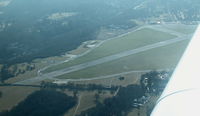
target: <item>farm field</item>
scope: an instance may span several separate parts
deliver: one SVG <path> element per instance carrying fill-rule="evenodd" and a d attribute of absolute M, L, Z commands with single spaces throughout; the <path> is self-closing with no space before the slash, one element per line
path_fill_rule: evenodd
<path fill-rule="evenodd" d="M 0 112 L 2 111 L 11 109 L 12 107 L 16 105 L 20 102 L 22 101 L 29 95 L 33 92 L 40 89 L 32 87 L 0 87 L 0 91 L 1 90 L 3 94 L 1 99 L 0 100 Z"/>

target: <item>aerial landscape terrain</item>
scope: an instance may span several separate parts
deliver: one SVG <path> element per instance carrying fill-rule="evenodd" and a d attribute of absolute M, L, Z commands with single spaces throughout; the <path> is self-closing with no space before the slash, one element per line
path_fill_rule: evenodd
<path fill-rule="evenodd" d="M 177 65 L 196 29 L 200 20 L 200 1 L 196 0 L 184 0 L 180 2 L 179 0 L 74 0 L 0 0 L 0 116 L 150 116 L 151 113 L 173 72 Z"/>

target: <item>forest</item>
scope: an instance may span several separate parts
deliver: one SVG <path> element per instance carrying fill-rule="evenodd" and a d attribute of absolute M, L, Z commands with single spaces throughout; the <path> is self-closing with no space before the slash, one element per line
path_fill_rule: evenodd
<path fill-rule="evenodd" d="M 52 56 L 61 55 L 69 51 L 74 49 L 79 46 L 82 42 L 95 39 L 99 32 L 102 27 L 106 28 L 115 29 L 128 29 L 137 26 L 137 20 L 143 22 L 151 23 L 156 21 L 157 19 L 161 21 L 168 22 L 174 22 L 178 21 L 184 23 L 192 23 L 199 20 L 199 16 L 200 10 L 194 10 L 199 8 L 199 0 L 192 0 L 194 1 L 185 0 L 181 2 L 178 0 L 169 0 L 165 1 L 161 0 L 152 1 L 146 0 L 127 0 L 123 1 L 117 0 L 86 0 L 82 1 L 72 0 L 60 0 L 56 1 L 40 0 L 13 0 L 9 6 L 5 7 L 0 7 L 0 11 L 4 12 L 0 17 L 0 64 L 6 64 L 11 65 L 16 63 L 29 62 L 37 58 L 43 58 Z M 47 17 L 55 13 L 76 13 L 76 15 L 60 19 L 61 20 L 49 20 Z"/>
<path fill-rule="evenodd" d="M 0 116 L 61 116 L 74 106 L 75 106 L 77 102 L 77 98 L 75 97 L 76 96 L 72 97 L 60 92 L 52 90 L 45 90 L 44 89 L 35 92 L 28 96 L 25 100 L 21 102 L 16 106 L 9 111 L 5 111 L 0 113 Z"/>

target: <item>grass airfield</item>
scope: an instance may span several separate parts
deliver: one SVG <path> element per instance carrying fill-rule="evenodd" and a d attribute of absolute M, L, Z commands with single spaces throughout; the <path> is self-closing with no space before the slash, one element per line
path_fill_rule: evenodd
<path fill-rule="evenodd" d="M 132 55 L 116 60 L 91 67 L 81 70 L 63 75 L 62 75 L 56 78 L 64 79 L 73 78 L 71 79 L 89 78 L 103 76 L 119 73 L 126 72 L 134 70 L 147 70 L 152 69 L 150 70 L 168 69 L 175 68 L 175 67 L 183 53 L 189 41 L 190 40 L 184 40 L 184 41 L 170 45 L 154 49 L 150 50 L 140 53 Z"/>
<path fill-rule="evenodd" d="M 56 77 L 56 78 L 61 79 L 71 79 L 90 78 L 112 74 L 129 71 L 136 70 L 140 70 L 153 69 L 151 70 L 161 69 L 174 68 L 178 62 L 183 52 L 186 47 L 189 40 L 184 40 L 184 41 L 166 46 L 150 50 L 140 53 L 121 58 L 113 61 L 101 64 L 81 70 Z M 157 42 L 166 40 L 176 38 L 177 36 L 164 32 L 158 31 L 148 28 L 144 28 L 131 33 L 127 34 L 129 35 L 108 40 L 98 47 L 93 49 L 92 51 L 85 55 L 74 59 L 66 63 L 57 65 L 51 65 L 54 66 L 49 68 L 44 72 L 49 72 L 82 63 L 90 61 L 113 54 L 119 53 L 125 51 L 143 46 Z M 0 89 L 4 94 L 0 101 L 0 110 L 4 110 L 12 108 L 14 106 L 25 98 L 32 92 L 38 90 L 35 88 L 13 87 L 0 87 Z M 126 86 L 129 84 L 137 84 L 140 78 L 140 74 L 136 73 L 127 75 L 122 75 L 126 79 L 123 81 L 119 81 L 117 76 L 111 78 L 95 80 L 85 81 L 81 81 L 78 83 L 91 83 L 105 84 L 109 85 L 117 84 Z M 7 82 L 16 82 L 22 79 L 27 79 L 33 77 L 37 75 L 37 71 L 42 68 L 49 64 L 52 60 L 59 61 L 63 61 L 67 58 L 58 56 L 58 58 L 51 58 L 42 63 L 38 63 L 38 67 L 32 72 L 28 72 L 16 78 L 11 79 Z M 181 25 L 165 25 L 160 27 L 169 29 L 185 34 L 189 34 L 195 32 L 195 26 Z M 78 109 L 78 113 L 83 110 L 84 106 L 93 106 L 92 102 L 87 103 L 82 101 L 86 100 L 81 98 L 81 103 Z M 84 92 L 79 94 L 83 94 L 84 97 L 93 98 L 93 94 L 91 93 L 86 97 Z M 72 116 L 67 113 L 66 116 Z M 16 96 L 14 100 L 13 96 Z M 103 96 L 107 97 L 108 95 Z M 71 112 L 74 114 L 74 111 Z M 73 83 L 77 83 L 79 82 L 75 82 Z"/>
<path fill-rule="evenodd" d="M 128 56 L 115 60 L 100 64 L 87 68 L 73 72 L 68 73 L 55 78 L 62 79 L 75 79 L 90 78 L 104 76 L 109 75 L 126 72 L 136 70 L 149 70 L 170 69 L 175 68 L 185 49 L 189 41 L 189 37 L 188 39 L 180 42 L 165 46 L 149 50 L 139 53 Z M 143 28 L 139 28 L 135 31 L 129 33 L 123 36 L 115 38 L 105 41 L 100 45 L 92 50 L 88 53 L 82 56 L 76 58 L 67 62 L 47 68 L 43 73 L 46 73 L 62 69 L 76 65 L 92 61 L 97 59 L 116 54 L 148 45 L 172 39 L 177 38 L 177 35 L 173 35 L 173 33 L 159 31 L 159 29 L 153 29 L 158 28 L 167 29 L 184 35 L 191 34 L 195 31 L 196 26 L 192 25 L 188 25 L 178 24 L 177 25 L 171 24 L 168 25 L 156 25 L 152 28 L 148 28 L 148 26 Z"/>
<path fill-rule="evenodd" d="M 119 53 L 125 51 L 130 50 L 143 46 L 166 40 L 171 39 L 176 37 L 177 36 L 173 35 L 163 32 L 158 31 L 148 28 L 142 28 L 130 33 L 121 37 L 120 37 L 113 39 L 108 40 L 103 43 L 99 46 L 94 49 L 90 52 L 89 53 L 70 61 L 62 64 L 56 65 L 46 69 L 44 72 L 45 73 L 51 72 L 57 70 L 58 70 L 75 65 L 87 62 L 98 59 L 104 57 Z"/>

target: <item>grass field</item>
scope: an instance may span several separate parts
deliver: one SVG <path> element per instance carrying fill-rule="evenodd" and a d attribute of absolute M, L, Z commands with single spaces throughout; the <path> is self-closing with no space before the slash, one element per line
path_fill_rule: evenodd
<path fill-rule="evenodd" d="M 4 110 L 8 110 L 12 108 L 12 107 L 17 105 L 18 103 L 22 101 L 29 95 L 33 92 L 37 90 L 39 90 L 39 88 L 27 87 L 0 87 L 0 91 L 2 91 L 3 95 L 2 94 L 2 98 L 0 98 L 0 112 Z"/>
<path fill-rule="evenodd" d="M 188 34 L 194 33 L 195 29 L 196 31 L 197 25 L 191 25 L 177 24 L 167 24 L 169 25 L 165 25 L 164 27 L 170 29 L 181 33 Z"/>
<path fill-rule="evenodd" d="M 112 74 L 135 70 L 150 70 L 148 69 L 154 70 L 159 69 L 174 68 L 177 64 L 185 49 L 189 41 L 190 40 L 184 40 L 184 41 L 166 46 L 154 49 L 140 53 L 132 55 L 116 60 L 102 64 L 91 67 L 78 71 L 59 76 L 59 77 L 56 78 L 71 78 L 75 79 L 82 78 L 89 78 Z"/>
<path fill-rule="evenodd" d="M 78 64 L 94 60 L 100 58 L 118 53 L 129 50 L 133 49 L 150 44 L 152 44 L 156 42 L 163 41 L 169 39 L 175 38 L 176 36 L 166 33 L 158 31 L 153 30 L 153 29 L 144 28 L 140 30 L 139 30 L 119 38 L 108 40 L 98 47 L 92 50 L 92 51 L 85 55 L 77 58 L 71 61 L 62 64 L 56 65 L 45 70 L 44 73 L 47 72 L 49 72 L 61 69 Z"/>

